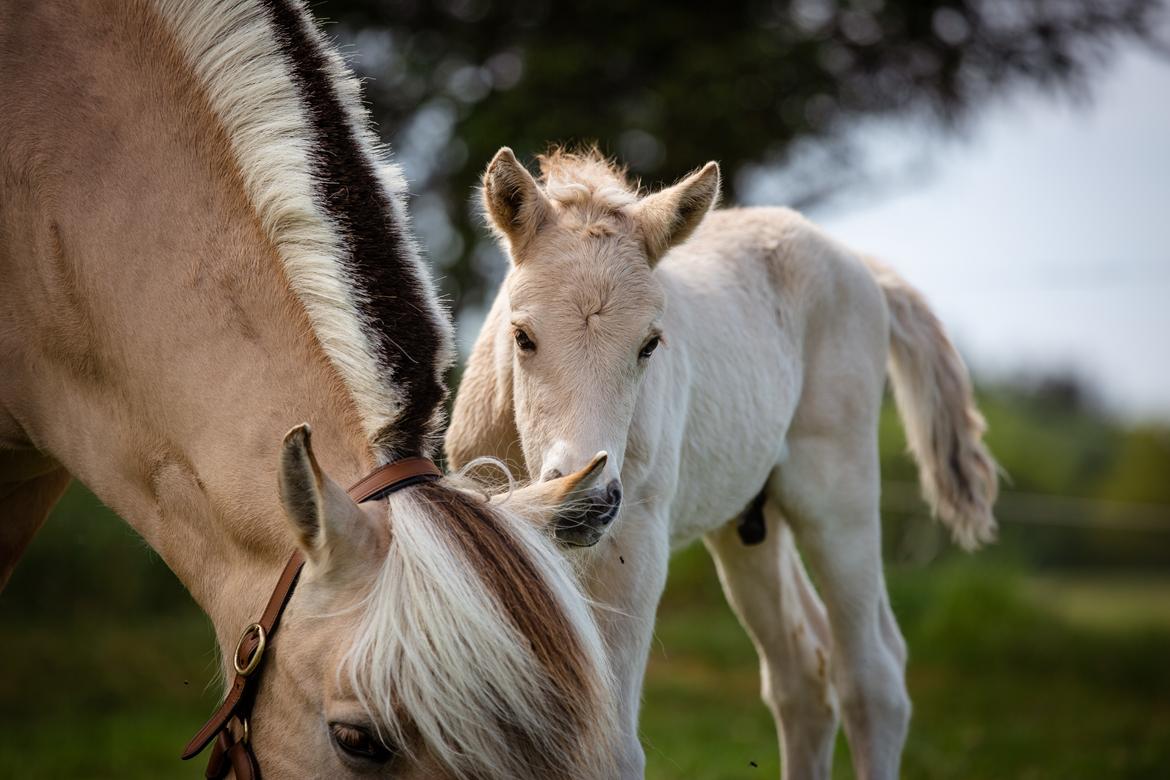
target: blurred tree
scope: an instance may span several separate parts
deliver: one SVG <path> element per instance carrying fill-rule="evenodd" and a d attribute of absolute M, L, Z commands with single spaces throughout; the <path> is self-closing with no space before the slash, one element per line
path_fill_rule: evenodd
<path fill-rule="evenodd" d="M 596 141 L 648 180 L 671 180 L 710 158 L 723 162 L 729 200 L 736 196 L 737 174 L 762 163 L 778 164 L 797 139 L 832 139 L 861 118 L 920 114 L 950 128 L 1009 84 L 1020 83 L 1069 94 L 1083 93 L 1089 78 L 1120 41 L 1137 40 L 1154 44 L 1162 10 L 1160 0 L 781 0 L 716 3 L 687 0 L 654 3 L 613 0 L 585 3 L 550 0 L 325 0 L 314 6 L 320 16 L 340 22 L 334 31 L 356 52 L 355 66 L 365 77 L 376 120 L 407 166 L 416 200 L 414 211 L 430 253 L 457 307 L 481 301 L 488 270 L 476 239 L 482 235 L 469 197 L 479 172 L 500 145 L 511 145 L 521 156 L 541 151 L 550 142 Z M 805 205 L 837 187 L 851 163 L 847 156 L 829 154 L 802 191 L 792 194 L 792 205 Z"/>

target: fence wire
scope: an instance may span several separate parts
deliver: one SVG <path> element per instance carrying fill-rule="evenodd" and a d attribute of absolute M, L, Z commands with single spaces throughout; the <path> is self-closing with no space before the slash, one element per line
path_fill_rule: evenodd
<path fill-rule="evenodd" d="M 1117 501 L 1009 490 L 1002 490 L 995 507 L 996 518 L 1000 523 L 1076 528 L 1085 528 L 1135 532 L 1170 533 L 1170 504 Z M 883 483 L 882 510 L 910 515 L 926 515 L 926 509 L 917 484 L 903 481 L 888 481 Z"/>

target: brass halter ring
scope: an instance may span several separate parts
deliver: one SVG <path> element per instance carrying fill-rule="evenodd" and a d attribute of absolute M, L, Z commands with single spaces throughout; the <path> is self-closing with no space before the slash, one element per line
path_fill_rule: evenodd
<path fill-rule="evenodd" d="M 242 676 L 246 677 L 252 673 L 260 663 L 267 644 L 266 631 L 260 623 L 253 623 L 246 628 L 238 641 L 233 657 L 233 664 L 236 672 Z M 254 633 L 257 638 L 257 644 L 246 663 L 241 664 L 239 654 L 246 640 Z"/>
<path fill-rule="evenodd" d="M 251 768 L 243 777 L 258 778 L 259 770 L 251 744 L 250 719 L 269 635 L 277 630 L 282 615 L 291 597 L 304 563 L 304 556 L 295 550 L 289 558 L 259 621 L 245 628 L 235 648 L 232 661 L 237 675 L 216 711 L 184 748 L 182 755 L 183 760 L 192 758 L 214 741 L 215 745 L 208 763 L 207 778 L 223 778 L 234 769 L 238 772 Z M 433 462 L 421 457 L 410 457 L 384 464 L 364 477 L 346 492 L 355 503 L 383 498 L 393 492 L 422 482 L 442 478 L 442 472 Z M 241 661 L 240 655 L 254 634 L 255 643 L 247 658 Z M 239 729 L 238 739 L 233 732 Z"/>

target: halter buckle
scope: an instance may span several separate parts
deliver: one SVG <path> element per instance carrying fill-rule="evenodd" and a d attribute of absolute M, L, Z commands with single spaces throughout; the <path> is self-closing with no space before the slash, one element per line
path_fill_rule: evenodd
<path fill-rule="evenodd" d="M 267 639 L 264 627 L 259 623 L 253 623 L 246 627 L 239 640 L 233 655 L 233 665 L 237 673 L 244 677 L 249 676 L 259 665 L 267 644 Z M 257 644 L 246 661 L 241 662 L 240 653 L 249 637 L 255 635 Z"/>

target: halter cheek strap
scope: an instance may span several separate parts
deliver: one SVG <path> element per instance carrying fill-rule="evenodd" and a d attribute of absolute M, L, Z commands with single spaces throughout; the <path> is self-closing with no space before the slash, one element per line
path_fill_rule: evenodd
<path fill-rule="evenodd" d="M 225 777 L 230 769 L 238 780 L 259 780 L 260 772 L 250 741 L 250 716 L 257 692 L 265 654 L 297 583 L 304 564 L 304 557 L 299 550 L 293 552 L 283 570 L 260 618 L 245 628 L 235 649 L 232 660 L 236 674 L 223 701 L 216 711 L 184 748 L 182 759 L 187 760 L 194 757 L 215 740 L 205 775 L 210 780 Z M 398 490 L 442 477 L 442 471 L 428 458 L 411 457 L 383 465 L 362 478 L 347 490 L 351 499 L 358 503 L 382 498 Z"/>

